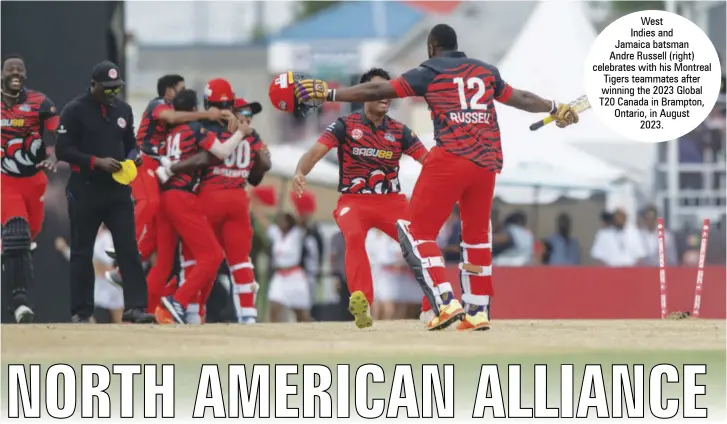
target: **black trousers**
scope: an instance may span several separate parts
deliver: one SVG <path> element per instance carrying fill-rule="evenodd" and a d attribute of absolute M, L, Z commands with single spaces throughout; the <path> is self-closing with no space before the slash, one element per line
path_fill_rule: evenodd
<path fill-rule="evenodd" d="M 125 309 L 138 308 L 146 309 L 147 301 L 146 279 L 142 265 L 135 234 L 134 210 L 130 187 L 112 183 L 102 183 L 90 182 L 73 173 L 69 179 L 66 190 L 71 228 L 71 256 L 70 260 L 71 314 L 84 318 L 91 317 L 94 311 L 94 294 L 95 276 L 93 264 L 94 245 L 101 224 L 105 225 L 111 233 L 117 257 L 117 262 L 124 281 L 124 299 Z"/>

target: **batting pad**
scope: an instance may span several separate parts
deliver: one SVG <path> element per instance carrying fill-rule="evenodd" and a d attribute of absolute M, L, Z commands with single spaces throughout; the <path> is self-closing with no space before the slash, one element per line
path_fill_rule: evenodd
<path fill-rule="evenodd" d="M 439 290 L 434 284 L 429 268 L 441 268 L 442 274 L 444 271 L 444 262 L 442 258 L 438 247 L 434 241 L 423 241 L 419 242 L 414 240 L 409 231 L 409 222 L 404 220 L 398 220 L 396 224 L 398 237 L 404 258 L 411 269 L 424 294 L 430 303 L 435 314 L 439 316 L 439 307 L 442 303 Z M 428 250 L 432 250 L 432 245 L 434 249 L 428 256 L 424 256 Z M 432 255 L 436 251 L 436 256 Z M 420 252 L 424 250 L 425 253 Z"/>
<path fill-rule="evenodd" d="M 467 304 L 482 306 L 488 306 L 492 292 L 492 260 L 491 243 L 485 243 L 471 244 L 463 242 L 460 244 L 462 261 L 459 266 L 460 272 L 460 279 L 462 290 L 462 300 Z"/>

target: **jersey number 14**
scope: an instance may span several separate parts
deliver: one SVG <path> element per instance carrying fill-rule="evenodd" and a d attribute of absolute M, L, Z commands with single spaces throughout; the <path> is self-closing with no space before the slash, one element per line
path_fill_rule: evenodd
<path fill-rule="evenodd" d="M 488 106 L 486 103 L 480 103 L 480 102 L 486 91 L 486 87 L 485 83 L 481 78 L 475 77 L 468 78 L 466 81 L 461 77 L 453 78 L 453 82 L 457 85 L 461 109 L 466 110 L 468 109 L 473 110 L 487 110 Z M 465 89 L 465 85 L 468 90 L 476 89 L 477 90 L 471 98 L 468 106 Z"/>

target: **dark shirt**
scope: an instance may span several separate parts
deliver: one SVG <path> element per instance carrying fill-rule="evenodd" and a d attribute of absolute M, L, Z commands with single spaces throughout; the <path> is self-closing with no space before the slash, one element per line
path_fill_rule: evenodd
<path fill-rule="evenodd" d="M 502 78 L 496 66 L 468 57 L 464 53 L 454 51 L 429 59 L 416 68 L 406 72 L 391 83 L 398 97 L 424 97 L 429 107 L 434 127 L 434 137 L 439 147 L 455 155 L 463 157 L 478 165 L 494 172 L 500 172 L 503 162 L 500 133 L 494 101 L 505 102 L 512 93 L 512 89 Z"/>
<path fill-rule="evenodd" d="M 113 158 L 119 161 L 124 161 L 137 149 L 134 128 L 134 120 L 131 107 L 127 103 L 115 98 L 109 106 L 104 106 L 87 93 L 74 99 L 65 106 L 61 114 L 56 149 L 56 154 L 58 159 L 69 163 L 74 174 L 86 180 L 103 183 L 116 184 L 110 173 L 101 170 L 93 169 L 96 158 Z"/>
<path fill-rule="evenodd" d="M 339 161 L 339 191 L 345 194 L 378 194 L 397 193 L 401 190 L 398 178 L 399 162 L 403 153 L 419 161 L 427 151 L 416 135 L 405 125 L 387 116 L 378 128 L 366 117 L 365 113 L 359 112 L 340 118 L 330 125 L 317 141 L 330 149 L 337 148 Z"/>

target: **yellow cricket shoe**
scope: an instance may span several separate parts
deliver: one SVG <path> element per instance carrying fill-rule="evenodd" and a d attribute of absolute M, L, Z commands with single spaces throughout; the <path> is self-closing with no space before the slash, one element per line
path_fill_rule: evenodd
<path fill-rule="evenodd" d="M 351 294 L 349 301 L 349 312 L 355 317 L 355 323 L 358 328 L 367 328 L 372 326 L 373 322 L 370 312 L 370 305 L 364 294 L 360 291 L 356 291 Z"/>
<path fill-rule="evenodd" d="M 439 315 L 434 317 L 427 325 L 427 329 L 431 331 L 444 329 L 446 328 L 456 321 L 462 318 L 465 313 L 459 301 L 453 298 L 448 304 L 439 306 Z"/>
<path fill-rule="evenodd" d="M 485 331 L 490 329 L 490 325 L 488 313 L 483 306 L 470 305 L 468 310 L 461 321 L 456 328 L 457 331 Z"/>

